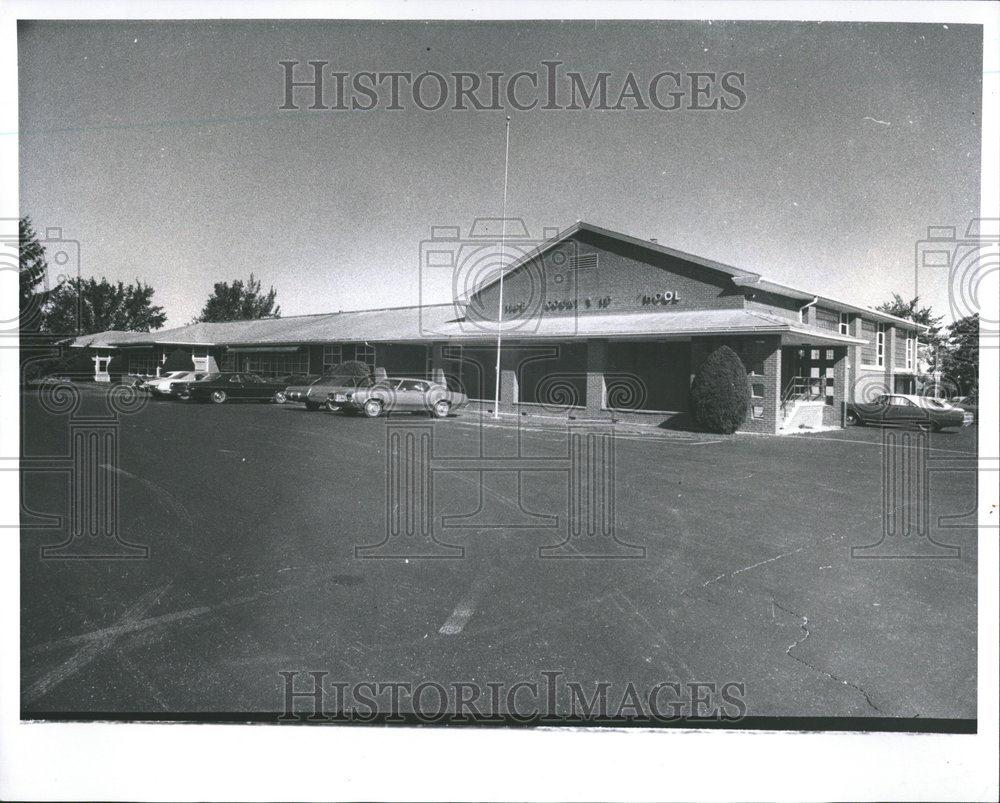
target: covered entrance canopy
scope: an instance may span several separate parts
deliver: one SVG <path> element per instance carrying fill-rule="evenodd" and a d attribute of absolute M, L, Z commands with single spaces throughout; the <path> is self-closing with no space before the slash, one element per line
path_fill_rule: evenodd
<path fill-rule="evenodd" d="M 604 314 L 600 313 L 545 315 L 531 319 L 506 321 L 498 326 L 492 322 L 458 320 L 441 325 L 434 336 L 450 340 L 484 340 L 495 339 L 499 330 L 502 337 L 520 340 L 592 338 L 633 340 L 645 338 L 754 335 L 780 335 L 783 344 L 856 345 L 867 341 L 831 330 L 798 322 L 793 319 L 744 308 L 715 309 L 662 312 Z"/>

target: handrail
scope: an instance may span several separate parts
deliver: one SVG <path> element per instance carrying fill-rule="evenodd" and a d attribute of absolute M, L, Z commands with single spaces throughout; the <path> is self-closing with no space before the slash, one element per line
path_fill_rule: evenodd
<path fill-rule="evenodd" d="M 781 406 L 783 410 L 790 402 L 811 399 L 823 399 L 825 392 L 825 386 L 827 381 L 826 377 L 815 377 L 793 376 L 786 385 L 782 393 Z M 813 390 L 814 385 L 818 390 Z"/>

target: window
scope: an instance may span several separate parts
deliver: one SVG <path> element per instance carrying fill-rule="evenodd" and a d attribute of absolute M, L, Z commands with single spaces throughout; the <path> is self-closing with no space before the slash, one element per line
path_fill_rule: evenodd
<path fill-rule="evenodd" d="M 765 402 L 764 398 L 765 392 L 765 387 L 763 383 L 752 382 L 749 384 L 751 399 L 751 418 L 763 418 L 765 410 Z"/>
<path fill-rule="evenodd" d="M 355 346 L 355 355 L 354 359 L 367 365 L 374 371 L 376 360 L 376 354 L 375 347 L 367 344 L 360 344 Z"/>
<path fill-rule="evenodd" d="M 271 377 L 308 373 L 308 353 L 304 351 L 288 352 L 275 352 L 261 351 L 247 354 L 243 356 L 243 362 L 242 366 L 237 366 L 236 361 L 229 363 L 229 357 L 234 355 L 227 354 L 223 362 L 224 366 L 228 363 L 233 366 L 227 370 L 234 370 L 239 367 L 246 372 Z"/>
<path fill-rule="evenodd" d="M 153 354 L 134 354 L 129 356 L 129 372 L 133 374 L 148 375 L 156 375 L 156 362 Z"/>
<path fill-rule="evenodd" d="M 884 366 L 885 354 L 885 334 L 886 328 L 885 324 L 880 323 L 877 325 L 876 344 L 876 365 L 880 367 Z"/>
<path fill-rule="evenodd" d="M 343 362 L 343 348 L 339 345 L 323 345 L 322 366 L 322 373 L 327 374 L 331 373 L 333 367 Z"/>
<path fill-rule="evenodd" d="M 841 312 L 839 320 L 839 331 L 841 335 L 849 335 L 850 323 L 850 315 L 846 312 Z"/>
<path fill-rule="evenodd" d="M 913 369 L 914 359 L 914 340 L 911 336 L 907 336 L 906 342 L 905 361 L 905 365 L 906 369 L 911 370 Z"/>

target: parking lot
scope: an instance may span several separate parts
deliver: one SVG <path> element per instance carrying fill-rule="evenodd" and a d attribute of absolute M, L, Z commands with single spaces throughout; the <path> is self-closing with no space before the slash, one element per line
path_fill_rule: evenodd
<path fill-rule="evenodd" d="M 71 482 L 60 471 L 28 471 L 25 476 L 22 546 L 22 704 L 28 712 L 280 712 L 284 701 L 281 671 L 325 671 L 336 681 L 515 683 L 554 670 L 581 684 L 743 683 L 750 716 L 975 717 L 976 643 L 975 428 L 932 434 L 925 452 L 916 433 L 897 433 L 889 475 L 917 452 L 925 456 L 918 494 L 882 494 L 886 450 L 879 429 L 861 428 L 795 437 L 717 436 L 625 429 L 615 433 L 610 473 L 614 528 L 573 528 L 574 466 L 567 425 L 526 418 L 498 425 L 471 412 L 443 420 L 412 416 L 368 419 L 267 404 L 202 405 L 152 401 L 116 418 L 117 461 L 98 466 L 117 477 L 118 533 L 150 552 L 141 560 L 66 560 L 40 557 L 40 548 L 67 540 Z M 34 457 L 72 454 L 68 414 L 45 410 L 27 393 L 23 409 L 25 467 Z M 396 449 L 426 451 L 434 467 L 429 506 L 407 518 L 406 479 L 386 471 Z M 913 516 L 910 536 L 881 540 L 886 509 L 898 527 Z M 89 390 L 75 417 L 106 411 L 96 391 Z M 584 443 L 600 443 L 605 429 L 574 424 Z M 398 464 L 417 477 L 410 457 Z"/>

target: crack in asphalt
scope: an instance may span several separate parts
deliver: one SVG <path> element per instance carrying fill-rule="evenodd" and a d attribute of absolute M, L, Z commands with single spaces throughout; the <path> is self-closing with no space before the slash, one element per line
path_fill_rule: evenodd
<path fill-rule="evenodd" d="M 801 619 L 800 627 L 804 635 L 786 648 L 785 654 L 794 660 L 818 673 L 826 676 L 834 681 L 851 688 L 863 696 L 869 706 L 879 714 L 883 713 L 879 706 L 875 704 L 868 692 L 850 681 L 840 678 L 831 672 L 814 665 L 797 655 L 792 654 L 792 650 L 804 643 L 812 634 L 808 627 L 808 617 L 786 607 L 771 597 L 771 605 L 790 615 Z"/>
<path fill-rule="evenodd" d="M 807 544 L 792 550 L 729 572 L 725 572 L 700 584 L 699 588 L 706 588 L 726 578 L 731 578 L 748 571 L 798 553 L 810 547 L 815 546 L 815 544 Z M 685 596 L 696 587 L 692 586 L 681 590 L 680 596 Z"/>

